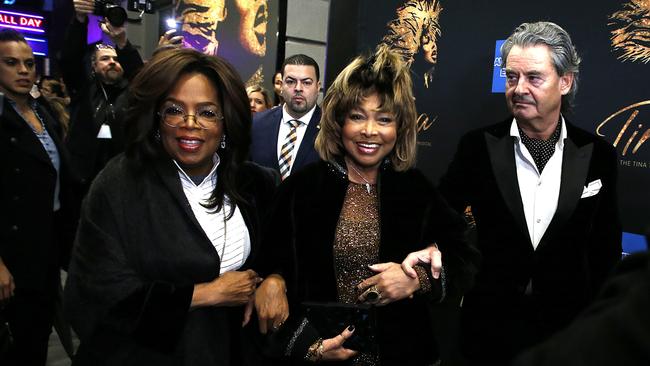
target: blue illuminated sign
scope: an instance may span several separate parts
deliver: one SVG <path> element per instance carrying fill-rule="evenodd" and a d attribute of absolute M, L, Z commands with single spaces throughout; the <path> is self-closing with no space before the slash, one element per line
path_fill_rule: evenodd
<path fill-rule="evenodd" d="M 32 49 L 34 54 L 34 55 L 43 56 L 48 56 L 48 44 L 47 40 L 27 37 L 25 37 L 25 39 Z"/>
<path fill-rule="evenodd" d="M 506 79 L 504 70 L 502 68 L 503 61 L 501 58 L 501 47 L 505 40 L 498 40 L 496 41 L 493 65 L 493 74 L 492 89 L 492 93 L 505 93 L 505 83 Z"/>
<path fill-rule="evenodd" d="M 45 36 L 46 30 L 45 20 L 43 16 L 35 14 L 30 14 L 12 11 L 0 10 L 0 28 L 9 28 L 17 30 L 24 35 L 27 42 L 33 50 L 34 55 L 48 57 L 48 43 L 46 39 L 40 38 Z"/>

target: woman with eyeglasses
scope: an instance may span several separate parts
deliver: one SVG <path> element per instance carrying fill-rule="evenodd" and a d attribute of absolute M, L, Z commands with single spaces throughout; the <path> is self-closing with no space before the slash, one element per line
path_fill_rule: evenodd
<path fill-rule="evenodd" d="M 224 365 L 261 364 L 241 333 L 245 308 L 261 279 L 250 267 L 259 250 L 261 217 L 274 190 L 274 176 L 246 161 L 250 139 L 251 115 L 244 86 L 235 70 L 223 60 L 188 49 L 159 52 L 131 83 L 127 122 L 127 151 L 111 161 L 94 182 L 85 201 L 66 287 L 65 304 L 69 318 L 81 341 L 75 365 Z M 279 313 L 280 321 L 288 315 Z"/>

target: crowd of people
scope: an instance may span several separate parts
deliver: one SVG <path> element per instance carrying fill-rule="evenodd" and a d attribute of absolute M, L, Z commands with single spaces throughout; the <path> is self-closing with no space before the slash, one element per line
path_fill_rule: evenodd
<path fill-rule="evenodd" d="M 287 57 L 274 79 L 274 95 L 259 85 L 245 85 L 234 67 L 221 58 L 161 42 L 161 49 L 145 63 L 127 38 L 125 28 L 101 23 L 112 44 L 99 43 L 86 50 L 87 15 L 92 12 L 92 1 L 78 0 L 61 57 L 62 79 L 36 76 L 34 54 L 22 35 L 12 30 L 0 30 L 0 155 L 0 359 L 3 365 L 45 365 L 51 328 L 58 318 L 73 328 L 81 344 L 70 352 L 74 365 L 299 365 L 324 361 L 336 365 L 553 365 L 585 361 L 648 360 L 648 351 L 620 344 L 610 353 L 589 348 L 613 342 L 606 327 L 625 313 L 610 306 L 641 312 L 648 303 L 647 259 L 632 258 L 605 284 L 621 255 L 621 229 L 616 206 L 616 152 L 610 144 L 574 126 L 568 119 L 578 84 L 580 59 L 567 32 L 551 22 L 523 23 L 508 37 L 501 50 L 506 78 L 506 102 L 511 115 L 502 122 L 466 133 L 439 184 L 432 183 L 416 167 L 417 116 L 410 71 L 399 54 L 384 45 L 351 61 L 328 88 L 320 107 L 317 102 L 321 88 L 319 63 L 303 53 Z M 619 329 L 622 337 L 650 331 L 648 325 Z M 621 280 L 636 275 L 636 287 L 630 288 Z M 62 289 L 60 269 L 67 271 L 67 281 Z M 580 316 L 593 303 L 597 311 Z M 598 297 L 603 286 L 611 295 Z"/>

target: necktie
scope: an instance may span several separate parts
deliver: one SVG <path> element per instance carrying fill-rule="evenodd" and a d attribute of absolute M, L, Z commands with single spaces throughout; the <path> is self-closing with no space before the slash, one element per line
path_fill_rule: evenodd
<path fill-rule="evenodd" d="M 285 139 L 281 149 L 280 155 L 278 159 L 279 167 L 282 180 L 286 179 L 289 175 L 291 169 L 292 159 L 292 153 L 295 147 L 295 143 L 297 139 L 297 127 L 302 123 L 298 120 L 289 120 L 290 130 Z"/>

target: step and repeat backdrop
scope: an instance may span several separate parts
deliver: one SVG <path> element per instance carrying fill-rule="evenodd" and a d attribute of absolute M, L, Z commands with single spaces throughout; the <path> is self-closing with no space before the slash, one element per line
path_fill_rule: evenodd
<path fill-rule="evenodd" d="M 420 114 L 418 167 L 436 182 L 445 172 L 461 135 L 470 130 L 500 121 L 508 116 L 504 94 L 504 76 L 501 71 L 500 45 L 519 23 L 535 21 L 552 21 L 567 29 L 582 58 L 579 87 L 573 113 L 567 116 L 574 124 L 603 138 L 617 148 L 619 161 L 619 202 L 624 231 L 624 250 L 630 252 L 646 248 L 642 235 L 650 226 L 650 144 L 646 141 L 650 135 L 650 7 L 650 0 L 612 1 L 585 1 L 548 0 L 543 2 L 525 2 L 510 0 L 424 0 L 416 1 L 394 0 L 331 1 L 326 76 L 326 84 L 330 83 L 351 58 L 362 52 L 368 52 L 380 43 L 387 43 L 399 51 L 409 62 L 414 79 L 418 110 Z"/>

